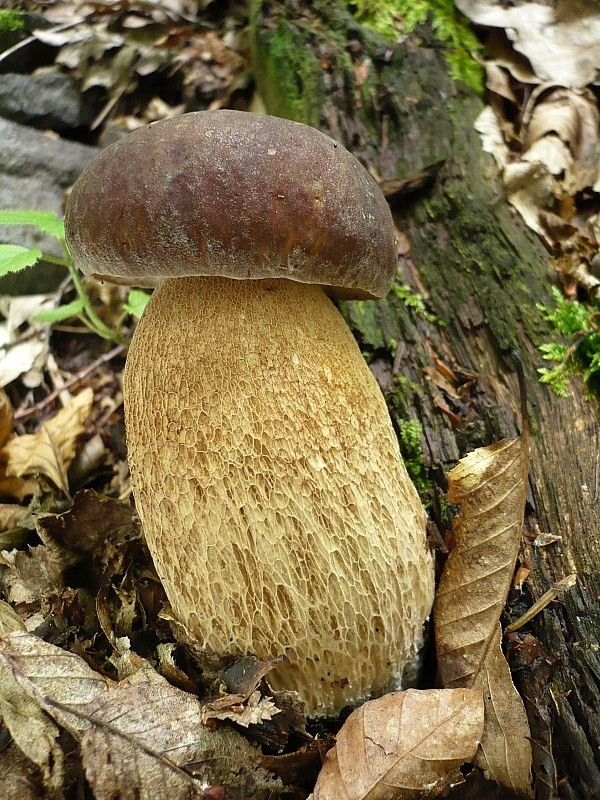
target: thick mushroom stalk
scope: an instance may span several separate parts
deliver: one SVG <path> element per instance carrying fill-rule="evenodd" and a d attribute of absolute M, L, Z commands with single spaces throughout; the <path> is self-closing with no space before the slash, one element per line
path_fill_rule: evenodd
<path fill-rule="evenodd" d="M 148 544 L 176 615 L 205 648 L 221 654 L 285 655 L 272 682 L 301 692 L 311 714 L 327 714 L 398 684 L 403 668 L 415 656 L 433 596 L 433 567 L 426 543 L 424 511 L 406 472 L 382 395 L 342 318 L 320 287 L 335 297 L 383 297 L 394 278 L 397 260 L 393 221 L 384 196 L 361 164 L 338 143 L 316 130 L 292 121 L 232 111 L 192 113 L 144 127 L 106 149 L 86 168 L 71 192 L 65 220 L 67 242 L 76 263 L 86 274 L 136 285 L 162 281 L 143 315 L 130 350 L 125 375 L 126 426 L 133 490 Z"/>
<path fill-rule="evenodd" d="M 413 659 L 421 640 L 422 624 L 431 607 L 433 587 L 431 560 L 424 543 L 425 512 L 407 475 L 381 393 L 341 315 L 319 288 L 283 280 L 244 281 L 198 277 L 165 280 L 157 289 L 135 333 L 125 370 L 126 421 L 133 490 L 147 540 L 177 619 L 210 651 L 268 658 L 284 653 L 286 659 L 271 681 L 277 686 L 298 690 L 312 713 L 325 714 L 397 686 L 405 664 Z"/>

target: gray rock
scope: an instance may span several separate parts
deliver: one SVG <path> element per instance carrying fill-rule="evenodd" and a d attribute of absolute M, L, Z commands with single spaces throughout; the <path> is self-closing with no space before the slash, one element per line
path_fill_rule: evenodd
<path fill-rule="evenodd" d="M 0 118 L 0 209 L 35 209 L 52 211 L 62 217 L 65 190 L 72 185 L 87 163 L 97 155 L 100 149 L 55 137 L 50 137 L 30 128 Z M 0 242 L 18 244 L 28 247 L 38 247 L 45 253 L 57 256 L 62 255 L 60 244 L 52 237 L 43 236 L 30 226 L 0 226 Z M 49 290 L 44 280 L 44 289 L 39 281 L 53 272 L 45 264 L 40 270 L 32 269 L 2 278 L 0 282 L 0 294 L 22 294 Z M 65 277 L 62 270 L 60 276 Z"/>
<path fill-rule="evenodd" d="M 0 76 L 0 116 L 24 124 L 44 129 L 63 131 L 76 128 L 90 121 L 92 110 L 86 107 L 77 81 L 73 76 L 60 73 L 46 73 L 30 75 L 8 73 Z"/>

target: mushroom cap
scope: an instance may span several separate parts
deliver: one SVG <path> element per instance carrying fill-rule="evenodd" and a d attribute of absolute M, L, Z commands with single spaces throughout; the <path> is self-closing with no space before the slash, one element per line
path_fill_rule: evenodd
<path fill-rule="evenodd" d="M 225 110 L 191 113 L 145 126 L 104 150 L 83 172 L 71 192 L 65 219 L 67 244 L 77 266 L 85 273 L 110 281 L 150 286 L 165 277 L 218 276 L 239 279 L 281 278 L 322 286 L 332 295 L 350 298 L 381 297 L 387 293 L 394 277 L 397 263 L 394 228 L 390 210 L 378 186 L 359 162 L 340 144 L 314 128 L 289 120 L 243 112 Z"/>

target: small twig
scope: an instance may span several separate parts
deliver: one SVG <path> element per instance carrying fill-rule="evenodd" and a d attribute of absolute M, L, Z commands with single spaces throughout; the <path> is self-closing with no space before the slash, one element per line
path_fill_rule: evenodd
<path fill-rule="evenodd" d="M 577 580 L 577 574 L 572 574 L 559 581 L 553 586 L 520 617 L 512 623 L 507 626 L 505 632 L 513 632 L 517 630 L 527 623 L 547 606 L 565 590 L 574 586 Z"/>
<path fill-rule="evenodd" d="M 15 423 L 21 422 L 33 416 L 42 411 L 58 397 L 61 391 L 68 389 L 83 380 L 103 365 L 119 355 L 127 349 L 125 345 L 119 344 L 107 353 L 101 356 L 79 372 L 72 378 L 65 382 L 63 387 L 54 390 L 41 401 L 30 408 L 22 411 L 16 411 L 14 417 Z"/>

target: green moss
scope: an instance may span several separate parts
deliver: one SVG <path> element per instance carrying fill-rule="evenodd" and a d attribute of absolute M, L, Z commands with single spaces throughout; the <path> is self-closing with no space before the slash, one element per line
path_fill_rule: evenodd
<path fill-rule="evenodd" d="M 413 291 L 410 286 L 403 284 L 394 284 L 390 290 L 390 294 L 400 300 L 408 308 L 413 310 L 417 315 L 422 317 L 429 322 L 443 326 L 445 323 L 427 310 L 424 299 L 421 294 Z"/>
<path fill-rule="evenodd" d="M 271 29 L 258 25 L 254 26 L 253 67 L 258 82 L 264 95 L 263 100 L 270 113 L 319 127 L 323 93 L 322 69 L 311 48 L 306 46 L 311 32 L 303 24 L 292 22 L 282 15 L 275 29 Z"/>
<path fill-rule="evenodd" d="M 418 384 L 402 375 L 397 375 L 393 377 L 393 382 L 397 395 L 405 392 L 416 393 L 420 393 L 421 388 Z"/>
<path fill-rule="evenodd" d="M 378 350 L 385 350 L 391 353 L 395 351 L 399 336 L 399 320 L 395 309 L 388 298 L 376 301 L 365 300 L 361 301 L 347 301 L 339 303 L 340 312 L 361 343 L 362 349 L 371 353 Z"/>
<path fill-rule="evenodd" d="M 25 26 L 22 14 L 12 10 L 0 10 L 0 32 L 15 32 L 24 30 Z"/>
<path fill-rule="evenodd" d="M 461 81 L 475 91 L 481 93 L 484 87 L 483 70 L 477 61 L 473 58 L 473 54 L 480 53 L 482 49 L 466 18 L 457 11 L 452 0 L 343 0 L 353 9 L 358 20 L 389 39 L 396 40 L 400 34 L 409 34 L 430 19 L 435 38 L 444 48 L 453 79 Z"/>
<path fill-rule="evenodd" d="M 427 476 L 424 455 L 422 445 L 423 427 L 417 420 L 398 420 L 400 449 L 407 471 L 425 506 L 431 503 L 431 495 L 433 488 L 433 483 Z"/>

